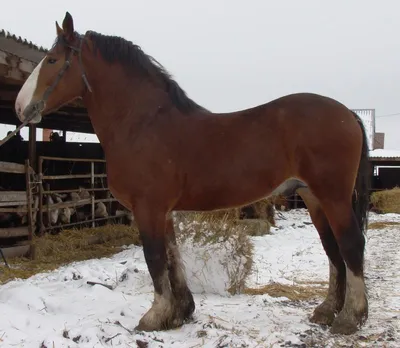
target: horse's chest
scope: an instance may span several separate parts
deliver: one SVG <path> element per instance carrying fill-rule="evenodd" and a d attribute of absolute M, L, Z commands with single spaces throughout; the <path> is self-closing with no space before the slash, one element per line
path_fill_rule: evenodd
<path fill-rule="evenodd" d="M 116 164 L 110 161 L 107 166 L 107 173 L 109 189 L 115 198 L 121 201 L 131 201 L 134 197 L 140 190 L 140 188 L 146 186 L 143 178 L 140 174 L 140 167 L 134 166 L 132 161 L 126 160 L 124 162 Z"/>

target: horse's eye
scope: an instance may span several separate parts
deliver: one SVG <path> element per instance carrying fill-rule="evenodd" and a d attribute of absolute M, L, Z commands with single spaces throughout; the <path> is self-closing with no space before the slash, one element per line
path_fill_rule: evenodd
<path fill-rule="evenodd" d="M 48 58 L 48 64 L 54 64 L 58 61 L 56 59 L 52 58 Z"/>

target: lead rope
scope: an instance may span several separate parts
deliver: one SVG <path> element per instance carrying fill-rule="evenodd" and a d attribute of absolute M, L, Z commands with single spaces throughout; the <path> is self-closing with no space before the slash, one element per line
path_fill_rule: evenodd
<path fill-rule="evenodd" d="M 31 117 L 28 118 L 20 125 L 13 131 L 0 141 L 0 146 L 1 146 L 18 133 L 20 130 L 21 129 L 29 123 L 36 115 L 34 112 Z"/>

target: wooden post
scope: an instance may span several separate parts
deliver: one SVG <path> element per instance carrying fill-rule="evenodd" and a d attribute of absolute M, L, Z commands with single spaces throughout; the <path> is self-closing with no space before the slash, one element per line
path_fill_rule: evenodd
<path fill-rule="evenodd" d="M 39 235 L 43 235 L 44 231 L 43 218 L 43 174 L 42 169 L 43 171 L 43 158 L 39 156 L 38 171 L 38 176 L 39 184 L 38 182 L 39 188 L 39 211 L 37 221 L 37 223 L 39 227 Z"/>
<path fill-rule="evenodd" d="M 37 172 L 36 161 L 36 126 L 33 124 L 29 124 L 29 144 L 28 142 L 29 150 L 29 160 L 30 166 L 35 170 L 33 171 Z"/>
<path fill-rule="evenodd" d="M 91 208 L 92 224 L 92 228 L 96 227 L 95 226 L 95 197 L 93 189 L 94 189 L 94 179 L 95 169 L 94 162 L 90 162 L 91 164 L 91 203 Z"/>
<path fill-rule="evenodd" d="M 51 227 L 51 221 L 50 206 L 49 202 L 50 198 L 50 195 L 47 195 L 46 203 L 47 219 L 47 226 L 44 227 L 46 228 Z M 47 181 L 45 184 L 45 189 L 46 191 L 50 191 L 50 185 Z"/>
<path fill-rule="evenodd" d="M 27 203 L 28 225 L 28 238 L 30 246 L 30 250 L 29 255 L 32 260 L 34 257 L 34 252 L 32 243 L 33 235 L 33 229 L 32 208 L 32 200 L 31 181 L 31 177 L 30 164 L 29 159 L 25 160 L 26 180 L 26 185 Z"/>

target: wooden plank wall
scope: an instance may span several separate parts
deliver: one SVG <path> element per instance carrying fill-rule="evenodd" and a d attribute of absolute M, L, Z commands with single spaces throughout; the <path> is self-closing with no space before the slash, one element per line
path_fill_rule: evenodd
<path fill-rule="evenodd" d="M 21 221 L 25 217 L 25 224 L 22 225 L 10 226 L 0 228 L 0 247 L 6 257 L 25 256 L 31 256 L 31 243 L 34 228 L 32 218 L 33 202 L 31 188 L 32 177 L 34 173 L 27 160 L 24 165 L 17 163 L 0 161 L 0 173 L 7 173 L 12 176 L 19 176 L 25 178 L 25 189 L 17 191 L 13 190 L 4 190 L 4 187 L 0 192 L 0 222 L 4 225 L 12 218 L 20 217 Z"/>

